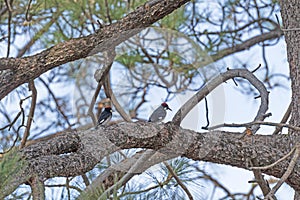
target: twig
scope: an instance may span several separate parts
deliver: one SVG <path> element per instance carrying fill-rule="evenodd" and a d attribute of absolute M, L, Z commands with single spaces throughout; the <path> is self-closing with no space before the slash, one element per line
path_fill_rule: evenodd
<path fill-rule="evenodd" d="M 204 127 L 202 127 L 202 129 L 207 130 L 210 124 L 209 119 L 209 115 L 208 104 L 206 96 L 204 99 L 205 100 L 205 104 L 206 114 L 207 125 Z"/>
<path fill-rule="evenodd" d="M 279 18 L 277 14 L 275 14 L 276 19 L 279 27 L 280 27 L 280 25 Z"/>
<path fill-rule="evenodd" d="M 295 148 L 294 156 L 293 157 L 289 164 L 289 165 L 286 171 L 277 183 L 272 189 L 269 193 L 264 199 L 269 200 L 267 199 L 271 199 L 271 195 L 272 197 L 277 191 L 290 175 L 292 172 L 298 160 L 300 153 L 300 146 L 298 143 Z"/>
<path fill-rule="evenodd" d="M 164 161 L 165 162 L 163 162 L 166 167 L 173 177 L 174 177 L 177 182 L 185 192 L 190 200 L 193 200 L 194 199 L 192 195 L 186 186 L 184 185 L 180 179 L 176 174 L 172 168 L 168 163 Z"/>
<path fill-rule="evenodd" d="M 12 12 L 12 8 L 9 0 L 5 0 L 6 5 L 8 9 L 8 40 L 7 49 L 7 53 L 6 57 L 8 58 L 10 53 L 11 39 L 11 24 Z"/>
<path fill-rule="evenodd" d="M 90 184 L 90 182 L 86 174 L 84 174 L 80 176 L 82 177 L 82 178 L 85 185 L 85 186 L 89 186 Z"/>
<path fill-rule="evenodd" d="M 102 85 L 102 83 L 98 82 L 97 87 L 92 98 L 88 111 L 88 114 L 91 118 L 93 122 L 94 126 L 98 125 L 97 124 L 97 120 L 94 114 L 93 109 L 97 98 L 101 89 Z"/>
<path fill-rule="evenodd" d="M 57 184 L 53 185 L 45 185 L 45 187 L 51 187 L 49 188 L 58 187 L 66 187 L 66 184 Z M 72 189 L 73 189 L 79 192 L 79 193 L 83 191 L 78 187 L 72 185 L 68 185 L 69 188 Z"/>
<path fill-rule="evenodd" d="M 146 151 L 141 155 L 131 167 L 128 171 L 119 181 L 109 188 L 104 192 L 101 195 L 98 199 L 99 200 L 106 198 L 110 195 L 109 194 L 116 189 L 120 188 L 123 184 L 127 182 L 126 180 L 130 179 L 132 176 L 132 174 L 136 174 L 136 173 L 141 167 L 142 166 L 146 163 L 153 154 L 153 151 Z"/>
<path fill-rule="evenodd" d="M 7 38 L 9 36 L 5 35 L 0 38 L 0 42 L 1 42 Z M 9 68 L 10 67 L 6 68 L 9 69 Z"/>
<path fill-rule="evenodd" d="M 252 169 L 253 171 L 254 176 L 256 181 L 255 181 L 259 186 L 262 191 L 264 196 L 268 194 L 269 193 L 271 189 L 270 189 L 269 185 L 264 178 L 264 176 L 262 174 L 260 169 Z M 258 164 L 258 162 L 256 158 L 252 158 L 254 159 L 250 159 L 251 165 L 252 166 L 257 166 Z M 276 197 L 274 196 L 273 198 L 275 199 Z"/>
<path fill-rule="evenodd" d="M 291 113 L 292 108 L 292 104 L 291 102 L 283 117 L 281 121 L 279 122 L 282 124 L 286 123 Z M 282 127 L 276 127 L 275 132 L 274 130 L 273 135 L 276 135 L 280 133 L 282 129 Z"/>
<path fill-rule="evenodd" d="M 181 122 L 186 116 L 193 108 L 195 106 L 206 96 L 214 89 L 225 81 L 235 77 L 239 77 L 247 79 L 259 92 L 261 96 L 261 104 L 258 111 L 254 121 L 262 121 L 265 119 L 266 115 L 265 115 L 268 109 L 268 92 L 266 88 L 263 83 L 254 76 L 249 70 L 245 69 L 232 69 L 232 70 L 225 71 L 227 72 L 221 74 L 210 81 L 183 105 L 182 106 L 175 115 L 172 120 L 176 125 L 180 125 Z M 252 133 L 254 133 L 259 129 L 259 125 L 254 125 L 251 128 Z"/>
<path fill-rule="evenodd" d="M 12 3 L 10 1 L 6 0 L 5 1 L 5 3 L 7 7 L 9 12 L 12 12 L 12 8 L 10 3 Z"/>
<path fill-rule="evenodd" d="M 45 198 L 45 186 L 43 181 L 37 176 L 33 177 L 31 177 L 29 182 L 32 190 L 32 194 L 33 200 L 44 200 Z"/>
<path fill-rule="evenodd" d="M 148 85 L 146 84 L 143 88 L 143 96 L 142 94 L 140 102 L 136 105 L 136 107 L 130 111 L 130 117 L 133 118 L 137 119 L 137 111 L 146 101 L 147 103 L 146 97 L 147 93 L 147 89 Z M 132 98 L 132 102 L 134 99 L 135 98 Z"/>
<path fill-rule="evenodd" d="M 29 96 L 25 98 L 20 100 L 19 104 L 20 108 L 20 110 L 16 117 L 14 119 L 11 123 L 1 128 L 0 129 L 1 130 L 3 130 L 9 127 L 8 131 L 9 129 L 10 131 L 10 129 L 15 123 L 22 114 L 22 119 L 21 124 L 18 128 L 16 132 L 17 135 L 11 147 L 7 150 L 3 152 L 0 152 L 0 155 L 2 155 L 6 153 L 7 153 L 12 150 L 19 138 L 19 132 L 20 128 L 22 128 L 24 126 L 25 116 L 24 110 L 22 106 L 23 102 L 27 99 L 31 97 L 32 96 Z"/>
<path fill-rule="evenodd" d="M 20 145 L 20 149 L 24 147 L 26 143 L 27 139 L 30 134 L 30 128 L 33 120 L 35 108 L 36 106 L 37 95 L 37 91 L 34 82 L 34 80 L 30 80 L 32 81 L 29 81 L 29 88 L 32 92 L 32 96 L 31 105 L 29 113 L 27 122 L 25 131 Z"/>
<path fill-rule="evenodd" d="M 111 99 L 112 102 L 114 106 L 119 113 L 125 121 L 130 122 L 131 122 L 131 118 L 125 111 L 119 103 L 114 94 L 111 88 L 110 83 L 110 79 L 109 74 L 105 79 L 104 84 L 104 88 L 106 96 Z"/>
<path fill-rule="evenodd" d="M 25 19 L 28 21 L 30 21 L 29 16 L 28 18 L 30 7 L 32 0 L 29 0 L 26 10 L 25 15 Z"/>
<path fill-rule="evenodd" d="M 0 128 L 0 130 L 4 130 L 9 127 L 9 131 L 10 129 L 14 124 L 22 113 L 22 111 L 20 111 L 16 116 L 13 121 L 9 124 L 5 125 L 5 126 Z"/>
<path fill-rule="evenodd" d="M 46 82 L 40 77 L 38 78 L 46 88 L 48 90 L 49 94 L 53 99 L 56 106 L 59 112 L 65 120 L 69 127 L 70 128 L 72 126 L 68 118 L 64 112 L 61 105 L 59 104 L 58 100 L 55 95 L 54 93 Z"/>
<path fill-rule="evenodd" d="M 110 24 L 112 24 L 112 21 L 110 16 L 109 9 L 108 1 L 106 0 L 105 0 L 106 14 L 108 16 L 106 16 Z"/>
<path fill-rule="evenodd" d="M 40 29 L 36 32 L 34 37 L 33 37 L 20 49 L 19 49 L 16 57 L 20 58 L 21 57 L 34 45 L 37 40 L 41 38 L 43 34 L 49 30 L 51 26 L 55 23 L 63 11 L 60 11 L 60 10 L 50 15 L 52 16 L 49 22 L 48 22 Z"/>
<path fill-rule="evenodd" d="M 99 25 L 99 29 L 103 28 L 103 26 L 98 18 L 97 22 Z"/>
<path fill-rule="evenodd" d="M 214 126 L 208 128 L 208 130 L 212 130 L 223 127 L 249 127 L 253 125 L 265 125 L 269 126 L 284 127 L 297 131 L 300 131 L 300 127 L 293 126 L 288 124 L 277 123 L 271 122 L 257 121 L 253 121 L 253 122 L 238 124 L 235 123 L 229 124 L 226 123 Z"/>
<path fill-rule="evenodd" d="M 258 67 L 257 67 L 253 70 L 250 72 L 255 73 L 261 66 L 261 64 L 259 64 Z"/>
<path fill-rule="evenodd" d="M 226 186 L 222 185 L 222 183 L 218 180 L 214 178 L 210 175 L 204 170 L 201 169 L 197 166 L 193 166 L 197 171 L 202 173 L 203 175 L 198 178 L 203 178 L 203 179 L 211 181 L 215 187 L 222 189 L 225 194 L 226 192 L 226 195 L 232 199 L 234 199 L 234 196 L 229 190 Z"/>
<path fill-rule="evenodd" d="M 295 148 L 291 148 L 293 149 L 287 154 L 275 162 L 269 165 L 260 167 L 250 167 L 251 170 L 255 169 L 264 170 L 274 167 L 276 165 L 286 159 L 295 151 L 296 147 L 293 147 Z"/>
<path fill-rule="evenodd" d="M 234 78 L 232 78 L 233 81 L 236 86 L 238 86 L 238 85 Z"/>
<path fill-rule="evenodd" d="M 66 187 L 68 196 L 68 200 L 72 199 L 69 197 L 71 197 L 70 186 L 70 182 L 69 177 L 66 177 Z"/>
<path fill-rule="evenodd" d="M 280 30 L 285 31 L 299 31 L 300 29 L 300 28 L 287 28 L 289 29 L 280 28 Z M 279 19 L 277 14 L 275 14 L 276 19 L 279 26 L 280 27 Z"/>
<path fill-rule="evenodd" d="M 280 29 L 285 32 L 290 31 L 300 31 L 300 28 L 289 28 L 285 29 Z"/>

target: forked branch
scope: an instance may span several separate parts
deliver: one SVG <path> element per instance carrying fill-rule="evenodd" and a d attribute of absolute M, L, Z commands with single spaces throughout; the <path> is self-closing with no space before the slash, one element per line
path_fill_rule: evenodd
<path fill-rule="evenodd" d="M 268 92 L 266 88 L 262 82 L 257 78 L 253 75 L 253 73 L 246 69 L 234 69 L 226 71 L 226 72 L 219 75 L 210 81 L 184 104 L 175 115 L 172 120 L 176 125 L 180 125 L 181 122 L 192 109 L 212 91 L 218 86 L 224 82 L 230 79 L 237 77 L 243 78 L 247 80 L 259 91 L 261 99 L 261 103 L 259 109 L 255 118 L 254 121 L 263 121 L 267 115 L 266 114 L 266 113 L 268 109 Z M 251 129 L 252 133 L 255 133 L 259 128 L 259 126 L 260 125 L 256 124 L 249 127 Z"/>

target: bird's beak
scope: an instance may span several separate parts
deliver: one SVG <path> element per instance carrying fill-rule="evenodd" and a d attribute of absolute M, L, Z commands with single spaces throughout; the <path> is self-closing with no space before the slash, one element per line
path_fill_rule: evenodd
<path fill-rule="evenodd" d="M 171 111 L 173 110 L 168 107 L 167 108 L 167 109 Z"/>

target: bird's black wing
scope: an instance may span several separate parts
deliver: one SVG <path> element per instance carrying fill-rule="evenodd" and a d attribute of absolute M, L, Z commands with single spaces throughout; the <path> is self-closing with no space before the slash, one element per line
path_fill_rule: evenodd
<path fill-rule="evenodd" d="M 112 117 L 112 113 L 105 110 L 100 114 L 100 117 L 98 119 L 98 123 L 99 125 L 103 123 L 107 120 L 111 120 L 109 119 Z"/>

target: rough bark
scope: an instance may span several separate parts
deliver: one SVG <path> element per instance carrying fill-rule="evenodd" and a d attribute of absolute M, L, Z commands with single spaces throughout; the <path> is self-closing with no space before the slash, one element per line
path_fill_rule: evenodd
<path fill-rule="evenodd" d="M 25 147 L 21 152 L 27 163 L 19 173 L 15 174 L 13 178 L 4 190 L 5 194 L 0 195 L 2 197 L 9 194 L 17 187 L 21 184 L 27 181 L 29 177 L 37 176 L 41 179 L 61 176 L 66 177 L 80 175 L 90 170 L 103 158 L 107 155 L 120 149 L 137 148 L 143 148 L 152 149 L 171 157 L 178 156 L 183 156 L 195 160 L 224 164 L 246 169 L 250 167 L 249 163 L 251 159 L 255 158 L 260 166 L 268 165 L 274 162 L 288 153 L 295 144 L 300 138 L 296 135 L 258 135 L 241 137 L 241 133 L 226 132 L 218 131 L 203 133 L 198 133 L 194 131 L 181 128 L 171 123 L 157 125 L 151 123 L 137 122 L 135 123 L 123 123 L 100 129 L 65 133 L 64 137 L 71 134 L 73 139 L 68 140 L 57 137 L 51 139 L 43 142 Z M 296 190 L 300 190 L 300 162 L 298 162 L 292 174 L 288 179 L 287 183 Z M 270 169 L 261 172 L 277 177 L 281 177 L 289 163 L 289 158 Z M 65 147 L 60 151 L 50 151 L 47 155 L 46 153 L 52 145 Z"/>
<path fill-rule="evenodd" d="M 45 72 L 53 68 L 66 63 L 93 55 L 100 52 L 110 50 L 112 46 L 116 46 L 155 22 L 166 16 L 190 0 L 175 0 L 177 1 L 166 0 L 158 1 L 154 0 L 148 2 L 143 6 L 140 7 L 120 20 L 108 26 L 105 26 L 93 34 L 83 37 L 74 39 L 58 44 L 35 55 L 22 58 L 0 58 L 0 70 L 8 70 L 0 79 L 0 100 L 8 94 L 14 89 L 20 85 L 36 78 Z"/>
<path fill-rule="evenodd" d="M 280 0 L 281 13 L 283 21 L 283 28 L 285 39 L 287 46 L 287 56 L 289 64 L 291 81 L 292 95 L 292 107 L 290 123 L 292 125 L 299 126 L 300 124 L 300 67 L 300 13 L 300 1 L 296 0 Z"/>

